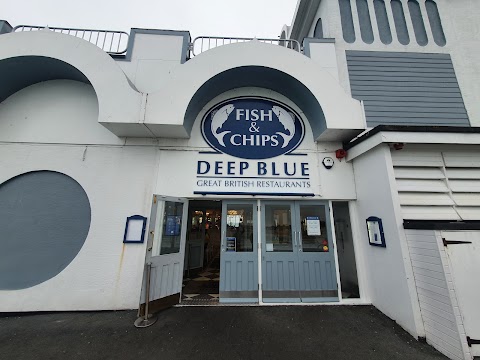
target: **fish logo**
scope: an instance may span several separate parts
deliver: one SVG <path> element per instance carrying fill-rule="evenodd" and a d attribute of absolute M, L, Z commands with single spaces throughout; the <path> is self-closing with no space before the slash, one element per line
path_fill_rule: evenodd
<path fill-rule="evenodd" d="M 212 133 L 219 143 L 221 145 L 225 147 L 224 138 L 226 134 L 231 133 L 231 131 L 225 131 L 218 133 L 216 132 L 223 127 L 223 125 L 227 120 L 229 116 L 233 111 L 235 107 L 231 103 L 222 107 L 216 111 L 212 113 L 211 130 Z"/>
<path fill-rule="evenodd" d="M 296 149 L 303 141 L 305 134 L 305 126 L 300 116 L 288 106 L 276 100 L 256 97 L 241 97 L 226 100 L 213 106 L 204 116 L 201 123 L 201 134 L 210 147 L 218 152 L 244 159 L 267 159 L 290 153 Z"/>
<path fill-rule="evenodd" d="M 283 143 L 282 148 L 287 147 L 289 143 L 295 135 L 295 125 L 293 117 L 284 109 L 278 106 L 273 106 L 272 109 L 275 114 L 278 118 L 279 121 L 283 126 L 289 133 L 288 135 L 284 133 L 280 132 L 275 133 L 279 135 L 283 138 Z"/>

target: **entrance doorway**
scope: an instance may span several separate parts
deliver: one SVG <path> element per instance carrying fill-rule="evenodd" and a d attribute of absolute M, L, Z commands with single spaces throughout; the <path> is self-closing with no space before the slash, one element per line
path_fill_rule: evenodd
<path fill-rule="evenodd" d="M 317 302 L 338 301 L 338 294 L 336 277 L 335 260 L 333 248 L 332 229 L 327 203 L 321 202 L 303 201 L 265 201 L 262 206 L 262 296 L 264 302 Z"/>
<path fill-rule="evenodd" d="M 141 298 L 141 309 L 146 300 L 153 305 L 150 309 L 157 309 L 179 303 L 194 305 L 214 305 L 218 303 L 299 302 L 324 302 L 339 301 L 331 219 L 328 203 L 319 201 L 243 200 L 204 201 L 165 197 L 156 195 L 153 200 L 146 259 L 146 268 Z"/>
<path fill-rule="evenodd" d="M 201 305 L 206 304 L 215 304 L 219 299 L 220 263 L 221 223 L 222 216 L 221 211 L 221 201 L 213 201 L 193 200 L 189 202 L 188 213 L 184 268 L 184 274 L 182 288 L 182 295 L 181 302 L 184 304 Z"/>

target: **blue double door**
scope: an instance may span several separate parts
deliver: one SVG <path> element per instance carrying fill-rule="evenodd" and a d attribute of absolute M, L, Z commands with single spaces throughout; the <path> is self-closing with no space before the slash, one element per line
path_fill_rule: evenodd
<path fill-rule="evenodd" d="M 329 213 L 328 204 L 324 202 L 300 201 L 289 201 L 281 202 L 263 202 L 261 210 L 262 232 L 262 255 L 262 297 L 264 302 L 319 302 L 338 301 L 335 260 L 332 236 L 332 228 Z"/>
<path fill-rule="evenodd" d="M 338 296 L 332 236 L 332 229 L 327 203 L 308 201 L 262 201 L 259 206 L 256 201 L 232 201 L 223 201 L 222 214 L 222 226 L 220 292 L 220 302 L 259 302 L 259 288 L 263 302 L 315 302 L 338 301 Z"/>

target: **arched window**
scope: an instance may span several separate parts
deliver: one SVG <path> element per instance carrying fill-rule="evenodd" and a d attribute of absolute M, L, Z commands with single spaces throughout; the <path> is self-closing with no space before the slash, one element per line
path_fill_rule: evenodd
<path fill-rule="evenodd" d="M 352 14 L 350 0 L 339 0 L 340 11 L 342 27 L 343 35 L 344 40 L 348 43 L 355 43 L 355 33 Z"/>
<path fill-rule="evenodd" d="M 419 3 L 415 0 L 409 0 L 408 3 L 409 10 L 416 39 L 419 45 L 424 46 L 428 44 L 428 40 L 424 23 Z"/>
<path fill-rule="evenodd" d="M 365 43 L 369 44 L 373 43 L 374 39 L 373 31 L 370 17 L 368 4 L 367 0 L 356 0 L 358 16 L 359 20 L 361 35 L 362 39 Z"/>
<path fill-rule="evenodd" d="M 404 13 L 402 2 L 399 0 L 391 0 L 391 5 L 397 36 L 398 40 L 401 44 L 405 45 L 409 44 L 410 41 Z"/>
<path fill-rule="evenodd" d="M 323 33 L 322 19 L 320 18 L 319 18 L 316 23 L 313 36 L 316 38 L 324 38 Z"/>
<path fill-rule="evenodd" d="M 392 41 L 392 36 L 389 22 L 387 14 L 384 0 L 374 0 L 374 6 L 376 17 L 377 24 L 380 38 L 383 44 L 390 44 Z"/>
<path fill-rule="evenodd" d="M 443 29 L 437 5 L 433 0 L 426 0 L 425 4 L 433 36 L 435 43 L 440 46 L 444 46 L 446 44 L 446 40 Z"/>

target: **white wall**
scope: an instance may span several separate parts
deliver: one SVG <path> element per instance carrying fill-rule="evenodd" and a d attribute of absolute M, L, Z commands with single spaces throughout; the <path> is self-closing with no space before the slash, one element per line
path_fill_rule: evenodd
<path fill-rule="evenodd" d="M 123 144 L 125 140 L 122 140 L 98 123 L 98 103 L 94 89 L 90 85 L 70 80 L 55 80 L 38 83 L 21 90 L 0 103 L 0 141 L 13 142 L 75 143 L 80 144 Z"/>
<path fill-rule="evenodd" d="M 358 246 L 357 250 L 362 253 L 363 260 L 358 266 L 362 266 L 366 281 L 367 294 L 373 305 L 400 325 L 415 337 L 424 335 L 421 321 L 413 276 L 408 253 L 396 191 L 394 187 L 393 169 L 388 146 L 382 145 L 359 157 L 353 161 L 357 194 L 356 208 L 357 220 L 360 226 Z M 365 221 L 369 216 L 376 216 L 382 219 L 386 243 L 386 248 L 378 247 L 369 245 Z"/>
<path fill-rule="evenodd" d="M 116 61 L 117 65 L 121 67 L 138 91 L 145 93 L 159 91 L 163 86 L 171 71 L 175 68 L 181 65 L 181 58 L 184 38 L 179 36 L 154 33 L 146 34 L 139 33 L 135 34 L 134 45 L 132 51 L 131 61 Z"/>
<path fill-rule="evenodd" d="M 314 32 L 315 28 L 318 18 L 322 18 L 322 25 L 324 38 L 334 38 L 331 33 L 330 26 L 330 19 L 331 21 L 330 10 L 331 6 L 335 5 L 334 1 L 321 0 L 312 24 L 308 32 L 307 37 L 314 37 Z"/>
<path fill-rule="evenodd" d="M 125 140 L 120 141 L 97 122 L 97 105 L 90 87 L 83 84 L 67 81 L 53 81 L 31 86 L 15 94 L 0 105 L 0 184 L 11 178 L 28 171 L 41 170 L 59 171 L 75 179 L 84 189 L 90 201 L 92 219 L 87 239 L 76 258 L 57 276 L 34 287 L 13 291 L 0 291 L 0 311 L 91 310 L 137 308 L 139 299 L 145 256 L 145 246 L 135 244 L 123 245 L 123 239 L 126 217 L 137 214 L 149 217 L 153 183 L 156 176 L 156 165 L 157 149 L 152 146 L 124 146 Z"/>
<path fill-rule="evenodd" d="M 168 132 L 168 127 L 182 129 L 185 112 L 192 98 L 201 86 L 211 78 L 227 70 L 244 66 L 263 66 L 281 71 L 295 78 L 307 87 L 317 99 L 324 113 L 327 128 L 353 130 L 364 129 L 361 104 L 346 94 L 332 75 L 320 68 L 317 64 L 307 57 L 295 51 L 276 45 L 267 44 L 257 41 L 245 42 L 220 46 L 202 53 L 174 70 L 169 75 L 169 81 L 165 83 L 160 91 L 149 94 L 144 122 L 153 132 L 159 136 Z"/>

